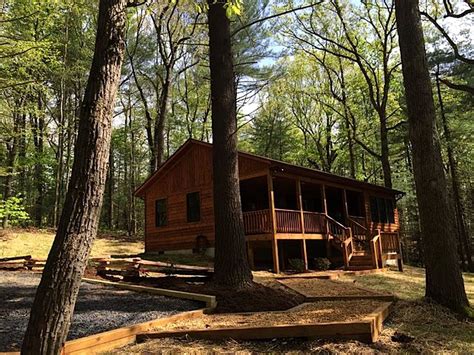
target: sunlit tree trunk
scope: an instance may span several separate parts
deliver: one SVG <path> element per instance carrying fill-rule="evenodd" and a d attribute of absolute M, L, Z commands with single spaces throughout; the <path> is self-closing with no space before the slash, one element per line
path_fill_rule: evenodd
<path fill-rule="evenodd" d="M 215 268 L 214 281 L 220 286 L 237 289 L 251 285 L 252 277 L 246 254 L 245 238 L 240 197 L 237 144 L 236 95 L 233 68 L 233 59 L 231 49 L 230 24 L 224 8 L 225 0 L 209 1 L 209 8 L 208 15 L 211 87 L 213 144 L 213 181 L 215 228 Z"/>
<path fill-rule="evenodd" d="M 426 269 L 426 296 L 456 311 L 465 312 L 468 304 L 456 249 L 457 243 L 455 236 L 455 217 L 448 202 L 447 185 L 444 173 L 440 145 L 437 137 L 435 124 L 436 118 L 433 96 L 424 43 L 424 39 L 419 10 L 418 1 L 395 0 L 396 16 L 401 56 L 406 100 L 407 104 L 409 125 L 409 134 L 413 152 L 413 165 L 417 198 L 420 215 L 420 224 L 423 237 L 424 251 L 424 258 Z"/>
<path fill-rule="evenodd" d="M 107 172 L 112 127 L 111 123 L 115 98 L 119 82 L 124 49 L 124 44 L 127 0 L 100 0 L 98 24 L 94 56 L 80 114 L 78 135 L 75 147 L 74 161 L 68 189 L 56 236 L 42 275 L 33 304 L 28 325 L 22 346 L 22 354 L 59 354 L 65 341 L 69 328 L 82 277 L 97 230 Z"/>

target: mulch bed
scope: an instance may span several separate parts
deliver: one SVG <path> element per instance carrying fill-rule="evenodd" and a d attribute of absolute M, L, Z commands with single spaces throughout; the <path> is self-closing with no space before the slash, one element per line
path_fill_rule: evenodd
<path fill-rule="evenodd" d="M 257 283 L 253 283 L 253 287 L 241 290 L 237 292 L 223 288 L 217 287 L 210 281 L 191 283 L 177 277 L 162 277 L 160 278 L 140 278 L 134 281 L 142 285 L 154 287 L 211 295 L 216 296 L 217 304 L 216 313 L 256 312 L 261 311 L 273 311 L 286 310 L 304 302 L 304 297 L 282 286 L 275 282 L 271 285 L 264 285 Z"/>
<path fill-rule="evenodd" d="M 280 325 L 299 325 L 332 322 L 342 322 L 360 320 L 368 316 L 378 308 L 384 304 L 384 302 L 373 300 L 355 300 L 353 301 L 321 301 L 305 304 L 294 310 L 281 311 L 277 312 L 266 312 L 227 314 L 211 314 L 198 318 L 183 320 L 161 326 L 155 330 L 173 330 L 234 328 L 235 327 L 264 327 Z"/>
<path fill-rule="evenodd" d="M 329 296 L 367 296 L 376 295 L 379 293 L 368 290 L 362 289 L 345 282 L 340 282 L 331 280 L 309 279 L 300 278 L 302 279 L 293 278 L 289 279 L 279 280 L 279 282 L 292 289 L 308 297 Z"/>
<path fill-rule="evenodd" d="M 204 307 L 202 303 L 185 300 L 129 291 L 108 287 L 83 283 L 81 287 L 75 309 L 72 323 L 68 337 L 68 340 L 74 339 L 118 328 L 169 316 L 180 312 L 193 310 Z M 26 329 L 30 311 L 35 293 L 41 274 L 37 273 L 15 272 L 0 272 L 0 351 L 11 351 L 18 350 L 21 345 L 23 335 Z"/>

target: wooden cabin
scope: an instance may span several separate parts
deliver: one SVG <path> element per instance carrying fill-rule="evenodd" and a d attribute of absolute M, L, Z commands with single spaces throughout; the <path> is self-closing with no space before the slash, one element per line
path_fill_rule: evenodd
<path fill-rule="evenodd" d="M 276 272 L 289 268 L 296 258 L 308 269 L 314 267 L 315 258 L 327 258 L 335 265 L 354 270 L 360 269 L 381 268 L 388 259 L 395 259 L 402 270 L 398 215 L 395 202 L 402 192 L 368 183 L 243 152 L 239 152 L 239 172 L 242 208 L 249 261 L 252 268 L 272 268 Z M 214 241 L 212 144 L 189 139 L 153 174 L 136 190 L 135 195 L 145 200 L 145 249 L 146 253 L 174 251 L 213 252 Z"/>

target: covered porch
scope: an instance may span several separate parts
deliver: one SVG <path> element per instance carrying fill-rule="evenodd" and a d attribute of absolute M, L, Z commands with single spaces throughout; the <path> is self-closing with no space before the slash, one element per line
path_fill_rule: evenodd
<path fill-rule="evenodd" d="M 278 273 L 280 268 L 285 269 L 290 258 L 297 258 L 302 260 L 306 269 L 311 266 L 312 258 L 322 256 L 335 261 L 339 258 L 345 269 L 349 267 L 364 255 L 365 262 L 376 268 L 382 267 L 385 260 L 391 256 L 395 258 L 400 256 L 398 231 L 380 230 L 380 223 L 374 223 L 371 219 L 372 214 L 369 194 L 365 191 L 337 186 L 299 177 L 270 174 L 243 180 L 240 185 L 244 226 L 248 245 L 249 259 L 253 266 L 262 259 L 267 267 L 270 260 L 273 268 Z"/>

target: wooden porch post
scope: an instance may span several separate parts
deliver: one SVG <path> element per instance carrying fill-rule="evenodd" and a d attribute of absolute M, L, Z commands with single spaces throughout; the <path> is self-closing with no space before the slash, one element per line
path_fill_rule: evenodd
<path fill-rule="evenodd" d="M 343 189 L 343 192 L 344 216 L 346 222 L 346 226 L 349 218 L 348 205 L 347 198 L 346 189 Z"/>
<path fill-rule="evenodd" d="M 367 238 L 370 239 L 371 237 L 371 220 L 370 199 L 368 194 L 365 190 L 363 193 L 364 203 L 365 217 L 365 221 L 367 233 Z"/>
<path fill-rule="evenodd" d="M 323 185 L 322 183 L 321 188 L 323 203 L 323 210 L 324 214 L 326 214 L 328 213 L 327 208 L 326 191 L 324 183 Z"/>
<path fill-rule="evenodd" d="M 274 193 L 272 175 L 270 170 L 267 175 L 267 183 L 269 203 L 270 213 L 271 217 L 272 231 L 272 245 L 273 263 L 274 273 L 280 273 L 279 263 L 278 242 L 276 238 L 277 229 L 276 220 L 276 216 L 274 200 Z"/>
<path fill-rule="evenodd" d="M 298 177 L 297 182 L 297 197 L 298 205 L 300 212 L 300 217 L 302 236 L 302 248 L 301 248 L 305 271 L 306 270 L 308 269 L 308 263 L 305 236 L 304 219 L 303 204 L 301 186 L 301 181 Z"/>
<path fill-rule="evenodd" d="M 331 254 L 331 249 L 329 231 L 329 225 L 327 221 L 327 219 L 325 219 L 326 223 L 325 222 L 326 234 L 326 250 L 327 258 L 330 258 L 332 253 Z M 326 216 L 328 214 L 327 205 L 326 193 L 326 189 L 324 183 L 323 185 L 322 183 L 321 188 L 323 203 L 323 211 Z"/>

